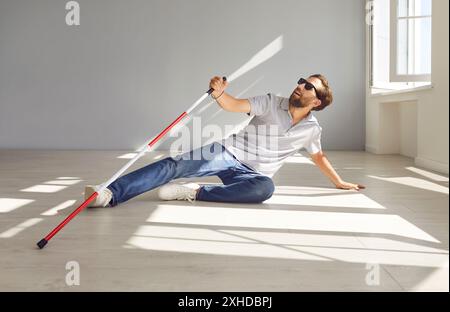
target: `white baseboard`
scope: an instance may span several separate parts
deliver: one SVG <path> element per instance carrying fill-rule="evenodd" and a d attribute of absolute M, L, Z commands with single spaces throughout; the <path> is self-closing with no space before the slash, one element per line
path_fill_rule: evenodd
<path fill-rule="evenodd" d="M 448 174 L 449 174 L 449 165 L 425 158 L 417 157 L 415 159 L 415 164 L 426 169 L 433 170 L 441 173 Z"/>

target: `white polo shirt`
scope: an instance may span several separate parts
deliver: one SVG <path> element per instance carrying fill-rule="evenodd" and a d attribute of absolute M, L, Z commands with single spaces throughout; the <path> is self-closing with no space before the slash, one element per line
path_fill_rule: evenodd
<path fill-rule="evenodd" d="M 317 120 L 311 113 L 295 125 L 292 125 L 292 117 L 289 111 L 289 99 L 270 94 L 248 98 L 251 108 L 250 115 L 253 116 L 248 125 L 237 134 L 233 134 L 223 140 L 222 143 L 238 160 L 262 174 L 267 176 L 272 177 L 282 165 L 286 158 L 293 155 L 303 148 L 310 154 L 315 154 L 321 151 L 321 135 L 322 129 Z"/>

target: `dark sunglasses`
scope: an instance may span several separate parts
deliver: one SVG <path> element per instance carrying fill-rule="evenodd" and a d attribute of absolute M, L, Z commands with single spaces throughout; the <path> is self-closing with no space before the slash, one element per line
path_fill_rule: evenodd
<path fill-rule="evenodd" d="M 305 79 L 304 78 L 300 78 L 298 82 L 298 85 L 305 84 L 305 89 L 308 90 L 314 89 L 317 97 L 319 97 L 319 93 L 313 84 L 309 82 Z"/>

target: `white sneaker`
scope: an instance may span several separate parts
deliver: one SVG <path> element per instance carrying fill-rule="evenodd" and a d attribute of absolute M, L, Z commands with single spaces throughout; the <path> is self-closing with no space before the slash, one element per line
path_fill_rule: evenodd
<path fill-rule="evenodd" d="M 89 203 L 87 207 L 105 207 L 108 205 L 112 198 L 112 192 L 108 189 L 106 187 L 106 189 L 99 193 L 95 199 Z M 85 200 L 89 198 L 93 193 L 97 191 L 98 186 L 92 185 L 87 185 L 85 186 L 85 190 L 84 197 L 85 195 Z"/>
<path fill-rule="evenodd" d="M 197 183 L 176 184 L 172 183 L 173 184 L 167 184 L 159 188 L 158 195 L 161 200 L 187 200 L 191 202 L 195 201 L 196 197 L 197 191 L 200 187 Z"/>

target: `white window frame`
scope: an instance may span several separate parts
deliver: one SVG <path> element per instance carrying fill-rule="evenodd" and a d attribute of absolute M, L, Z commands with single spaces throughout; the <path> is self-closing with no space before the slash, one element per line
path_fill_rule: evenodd
<path fill-rule="evenodd" d="M 401 75 L 397 73 L 397 62 L 398 58 L 397 53 L 397 27 L 399 19 L 409 19 L 429 17 L 432 19 L 432 15 L 411 17 L 398 18 L 398 0 L 391 0 L 390 3 L 390 82 L 431 82 L 431 74 L 421 74 L 417 75 L 413 74 L 405 74 Z"/>

